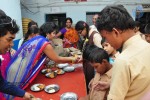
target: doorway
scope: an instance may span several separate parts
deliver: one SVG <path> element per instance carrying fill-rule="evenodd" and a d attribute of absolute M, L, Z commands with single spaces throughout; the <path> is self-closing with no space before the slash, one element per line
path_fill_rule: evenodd
<path fill-rule="evenodd" d="M 61 28 L 65 27 L 65 23 L 66 25 L 65 21 L 66 17 L 66 13 L 63 13 L 59 14 L 46 14 L 46 22 L 53 22 L 58 26 L 58 30 L 63 29 Z"/>

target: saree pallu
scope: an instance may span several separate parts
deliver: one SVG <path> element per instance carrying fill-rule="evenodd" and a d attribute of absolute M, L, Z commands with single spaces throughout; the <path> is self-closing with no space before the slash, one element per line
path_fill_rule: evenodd
<path fill-rule="evenodd" d="M 35 77 L 40 70 L 42 65 L 44 62 L 46 58 L 46 56 L 43 52 L 43 51 L 47 44 L 49 44 L 48 40 L 45 38 L 41 36 L 36 36 L 23 44 L 13 57 L 8 66 L 6 70 L 6 80 L 11 83 L 23 89 L 25 89 L 29 84 Z M 6 96 L 7 100 L 10 100 L 11 96 L 7 95 Z"/>
<path fill-rule="evenodd" d="M 77 48 L 77 43 L 79 39 L 79 37 L 77 32 L 74 28 L 70 28 L 72 29 L 67 30 L 64 35 L 63 44 L 64 49 L 65 48 L 72 47 Z"/>

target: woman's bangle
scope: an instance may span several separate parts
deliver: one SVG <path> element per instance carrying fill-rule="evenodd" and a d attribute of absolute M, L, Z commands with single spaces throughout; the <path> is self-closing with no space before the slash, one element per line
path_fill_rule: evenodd
<path fill-rule="evenodd" d="M 72 57 L 72 63 L 75 63 L 75 57 Z"/>

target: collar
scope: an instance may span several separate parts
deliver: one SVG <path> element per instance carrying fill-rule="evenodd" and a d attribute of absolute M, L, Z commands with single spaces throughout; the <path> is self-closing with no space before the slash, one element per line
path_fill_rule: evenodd
<path fill-rule="evenodd" d="M 122 51 L 126 49 L 127 47 L 133 43 L 137 42 L 137 41 L 141 40 L 141 38 L 139 34 L 138 34 L 136 35 L 135 35 L 128 39 L 123 45 Z"/>
<path fill-rule="evenodd" d="M 114 56 L 115 58 L 119 56 L 120 52 L 118 50 L 117 52 Z"/>
<path fill-rule="evenodd" d="M 109 78 L 111 78 L 112 74 L 112 67 L 111 69 L 107 71 L 104 75 L 105 75 Z"/>

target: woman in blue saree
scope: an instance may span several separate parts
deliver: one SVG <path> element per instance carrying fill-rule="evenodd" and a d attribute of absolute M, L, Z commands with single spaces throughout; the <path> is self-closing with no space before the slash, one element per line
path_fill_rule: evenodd
<path fill-rule="evenodd" d="M 25 89 L 33 79 L 34 78 L 35 78 L 37 74 L 40 70 L 42 65 L 47 57 L 52 60 L 56 62 L 56 63 L 60 63 L 73 62 L 77 60 L 77 58 L 73 57 L 61 57 L 56 54 L 53 48 L 49 42 L 49 41 L 47 38 L 52 34 L 56 32 L 57 27 L 54 23 L 50 22 L 47 22 L 42 25 L 40 29 L 40 35 L 38 36 L 36 36 L 24 43 L 16 53 L 10 62 L 6 71 L 6 77 L 7 81 L 8 81 L 15 84 L 17 86 L 23 89 Z M 6 97 L 9 98 L 9 97 L 10 96 Z"/>

